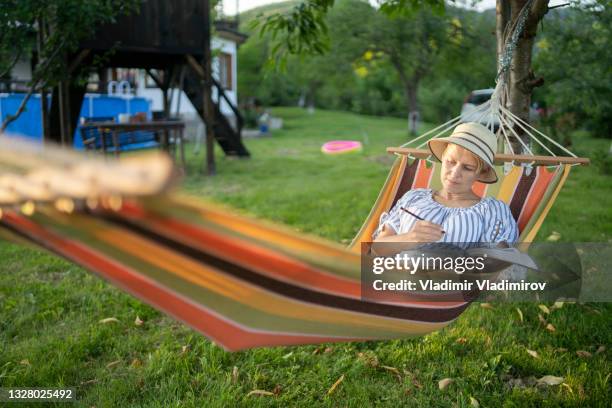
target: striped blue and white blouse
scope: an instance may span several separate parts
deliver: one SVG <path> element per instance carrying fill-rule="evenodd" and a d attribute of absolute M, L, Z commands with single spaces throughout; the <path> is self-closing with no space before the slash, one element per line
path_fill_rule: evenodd
<path fill-rule="evenodd" d="M 445 233 L 439 242 L 450 243 L 496 243 L 505 242 L 512 244 L 518 240 L 518 228 L 509 208 L 505 203 L 491 197 L 486 197 L 471 207 L 460 208 L 446 207 L 433 199 L 433 191 L 429 189 L 412 189 L 402 196 L 391 210 L 381 215 L 379 226 L 373 237 L 374 239 L 382 230 L 384 225 L 388 225 L 398 234 L 409 232 L 418 219 L 400 209 L 403 207 L 426 220 L 441 225 Z"/>

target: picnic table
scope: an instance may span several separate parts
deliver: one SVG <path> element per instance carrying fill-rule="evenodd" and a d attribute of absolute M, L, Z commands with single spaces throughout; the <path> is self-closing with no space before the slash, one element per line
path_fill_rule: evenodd
<path fill-rule="evenodd" d="M 118 157 L 121 151 L 135 150 L 137 148 L 146 148 L 159 147 L 174 156 L 177 143 L 179 146 L 179 154 L 182 168 L 185 169 L 185 154 L 183 137 L 185 126 L 185 122 L 172 120 L 154 121 L 127 123 L 119 123 L 110 121 L 94 122 L 87 124 L 86 127 L 96 129 L 99 136 L 99 140 L 90 140 L 89 143 L 93 143 L 93 148 L 100 149 L 105 153 L 111 152 Z M 110 134 L 110 146 L 105 136 Z M 130 138 L 129 134 L 137 134 L 140 136 Z"/>

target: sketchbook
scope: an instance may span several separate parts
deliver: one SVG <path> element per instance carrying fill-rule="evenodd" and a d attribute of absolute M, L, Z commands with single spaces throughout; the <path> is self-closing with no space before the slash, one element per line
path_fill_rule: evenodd
<path fill-rule="evenodd" d="M 513 247 L 504 248 L 496 247 L 478 247 L 462 248 L 453 244 L 435 243 L 433 244 L 427 244 L 421 247 L 401 252 L 401 257 L 405 256 L 411 258 L 417 257 L 422 258 L 441 258 L 445 259 L 452 258 L 456 259 L 461 257 L 474 259 L 478 258 L 485 263 L 484 272 L 493 272 L 498 271 L 512 265 L 517 265 L 531 269 L 538 270 L 538 266 L 531 256 L 525 252 Z M 427 268 L 417 268 L 422 270 Z"/>

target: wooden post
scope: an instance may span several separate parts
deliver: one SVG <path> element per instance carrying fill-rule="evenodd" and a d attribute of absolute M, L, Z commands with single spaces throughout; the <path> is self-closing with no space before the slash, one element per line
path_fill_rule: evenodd
<path fill-rule="evenodd" d="M 170 110 L 168 98 L 168 88 L 165 86 L 161 89 L 162 91 L 163 104 L 164 120 L 168 120 Z"/>
<path fill-rule="evenodd" d="M 162 88 L 163 98 L 163 108 L 164 112 L 165 120 L 168 120 L 170 116 L 171 106 L 170 107 L 169 90 L 173 83 L 174 76 L 175 74 L 176 68 L 174 65 L 169 68 L 164 70 L 163 84 Z"/>
<path fill-rule="evenodd" d="M 98 74 L 99 80 L 97 90 L 98 93 L 103 94 L 107 92 L 108 78 L 108 69 L 106 68 L 99 68 L 98 70 Z"/>
<path fill-rule="evenodd" d="M 206 131 L 206 171 L 208 175 L 214 175 L 216 172 L 216 168 L 214 154 L 214 125 L 215 119 L 214 108 L 212 98 L 212 76 L 210 40 L 211 40 L 210 17 L 210 6 L 208 0 L 204 0 L 204 31 L 203 58 L 202 65 L 204 70 L 203 93 L 203 107 Z"/>

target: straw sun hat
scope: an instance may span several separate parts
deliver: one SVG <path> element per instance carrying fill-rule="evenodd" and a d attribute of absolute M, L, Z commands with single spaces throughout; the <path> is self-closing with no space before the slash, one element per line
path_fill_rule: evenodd
<path fill-rule="evenodd" d="M 440 161 L 443 153 L 449 143 L 457 145 L 469 151 L 481 159 L 482 159 L 486 166 L 485 171 L 478 177 L 478 181 L 489 184 L 494 183 L 498 180 L 493 164 L 494 157 L 497 147 L 497 138 L 490 130 L 483 125 L 475 122 L 470 122 L 458 125 L 450 136 L 445 138 L 436 138 L 429 141 L 428 144 L 430 150 L 437 160 Z"/>

